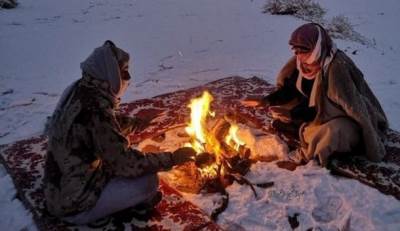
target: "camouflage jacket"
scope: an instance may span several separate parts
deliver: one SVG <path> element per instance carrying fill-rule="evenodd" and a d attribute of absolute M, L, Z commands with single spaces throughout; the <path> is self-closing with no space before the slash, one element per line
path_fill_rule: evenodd
<path fill-rule="evenodd" d="M 171 153 L 150 153 L 144 154 L 131 148 L 126 135 L 138 125 L 135 119 L 119 115 L 115 113 L 116 104 L 108 92 L 109 87 L 107 82 L 97 80 L 88 76 L 84 76 L 77 83 L 58 116 L 55 125 L 48 134 L 49 138 L 45 172 L 45 194 L 47 210 L 52 214 L 59 217 L 73 215 L 92 208 L 98 199 L 103 188 L 112 177 L 137 177 L 148 173 L 152 173 L 170 168 L 175 164 Z"/>

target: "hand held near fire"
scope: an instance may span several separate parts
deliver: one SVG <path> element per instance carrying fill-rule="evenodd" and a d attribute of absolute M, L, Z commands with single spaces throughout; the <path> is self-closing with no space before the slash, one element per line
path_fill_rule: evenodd
<path fill-rule="evenodd" d="M 175 164 L 181 164 L 189 161 L 193 161 L 196 154 L 195 150 L 193 148 L 187 147 L 183 147 L 176 150 L 172 153 L 172 157 Z"/>
<path fill-rule="evenodd" d="M 246 107 L 258 107 L 262 106 L 262 98 L 258 97 L 248 97 L 245 99 L 240 101 L 241 104 Z"/>
<path fill-rule="evenodd" d="M 268 112 L 273 119 L 278 120 L 285 123 L 290 123 L 291 121 L 290 110 L 284 107 L 280 106 L 271 106 L 268 108 Z"/>
<path fill-rule="evenodd" d="M 212 154 L 204 152 L 204 153 L 197 154 L 195 157 L 195 165 L 198 167 L 203 168 L 210 165 L 216 161 L 216 156 Z"/>

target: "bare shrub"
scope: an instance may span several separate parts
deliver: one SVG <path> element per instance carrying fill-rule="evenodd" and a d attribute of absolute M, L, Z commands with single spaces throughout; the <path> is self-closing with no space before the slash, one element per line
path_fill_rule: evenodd
<path fill-rule="evenodd" d="M 3 8 L 8 9 L 15 8 L 18 4 L 16 0 L 0 0 L 0 9 Z"/>
<path fill-rule="evenodd" d="M 337 16 L 333 17 L 330 21 L 325 20 L 324 17 L 326 10 L 324 9 L 317 3 L 312 0 L 268 0 L 263 9 L 263 13 L 269 13 L 273 15 L 291 15 L 306 21 L 318 23 L 325 27 L 330 35 L 334 38 L 353 41 L 358 42 L 364 45 L 373 45 L 373 43 L 359 33 L 354 30 L 353 26 L 350 22 L 348 18 L 342 15 Z"/>
<path fill-rule="evenodd" d="M 292 15 L 307 21 L 311 21 L 320 22 L 325 14 L 325 10 L 317 3 L 310 0 L 270 0 L 265 4 L 263 13 L 269 13 L 273 15 Z"/>
<path fill-rule="evenodd" d="M 350 22 L 348 18 L 342 15 L 340 15 L 332 18 L 329 22 L 324 25 L 329 34 L 334 38 L 354 41 L 360 43 L 364 45 L 369 45 L 370 41 L 359 33 L 354 30 L 353 26 Z"/>

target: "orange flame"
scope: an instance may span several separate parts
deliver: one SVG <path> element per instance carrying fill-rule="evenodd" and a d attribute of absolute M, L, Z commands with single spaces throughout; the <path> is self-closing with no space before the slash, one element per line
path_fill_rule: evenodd
<path fill-rule="evenodd" d="M 238 135 L 237 137 L 237 132 L 239 129 L 239 127 L 235 124 L 231 124 L 228 135 L 225 138 L 225 143 L 229 145 L 235 149 L 238 152 L 241 145 L 245 145 L 245 142 L 239 139 Z"/>
<path fill-rule="evenodd" d="M 208 91 L 204 91 L 201 97 L 192 99 L 188 106 L 191 110 L 190 116 L 191 120 L 185 130 L 191 138 L 191 142 L 184 145 L 188 147 L 192 147 L 198 154 L 204 152 L 213 153 L 216 157 L 217 163 L 207 167 L 199 170 L 203 176 L 212 176 L 216 174 L 218 166 L 217 165 L 221 152 L 221 146 L 220 142 L 216 139 L 215 135 L 210 133 L 207 128 L 207 120 L 208 116 L 214 117 L 215 113 L 210 111 L 210 105 L 213 100 L 212 95 Z M 228 135 L 226 136 L 224 141 L 233 148 L 238 151 L 240 146 L 246 144 L 238 138 L 237 133 L 239 127 L 235 124 L 231 124 Z"/>
<path fill-rule="evenodd" d="M 189 124 L 185 129 L 188 134 L 192 137 L 191 147 L 193 147 L 197 153 L 205 152 L 205 145 L 207 142 L 208 132 L 206 128 L 206 120 L 208 115 L 213 116 L 214 113 L 210 112 L 210 104 L 213 99 L 212 95 L 209 92 L 205 91 L 202 96 L 198 98 L 192 99 L 188 107 L 191 109 L 191 120 Z"/>

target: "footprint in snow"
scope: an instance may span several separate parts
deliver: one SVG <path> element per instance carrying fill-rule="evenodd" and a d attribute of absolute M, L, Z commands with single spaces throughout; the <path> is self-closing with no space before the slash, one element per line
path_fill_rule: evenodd
<path fill-rule="evenodd" d="M 339 196 L 333 195 L 332 196 L 328 196 L 323 198 L 319 198 L 319 204 L 312 211 L 312 216 L 316 221 L 325 223 L 334 220 L 338 217 L 340 210 L 343 206 L 343 202 L 341 198 Z"/>

